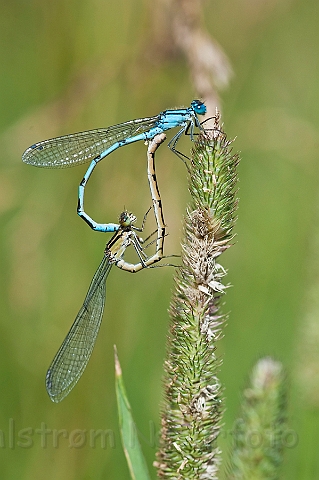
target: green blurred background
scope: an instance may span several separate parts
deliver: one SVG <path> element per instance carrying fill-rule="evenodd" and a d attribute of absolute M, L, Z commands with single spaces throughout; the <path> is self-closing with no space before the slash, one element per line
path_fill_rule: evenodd
<path fill-rule="evenodd" d="M 168 309 L 172 287 L 173 268 L 152 269 L 133 276 L 114 268 L 108 280 L 106 310 L 94 354 L 79 384 L 61 404 L 52 404 L 44 388 L 45 372 L 80 307 L 109 235 L 94 233 L 76 216 L 77 188 L 87 166 L 62 170 L 36 169 L 21 163 L 21 154 L 31 143 L 60 134 L 107 126 L 138 117 L 153 115 L 164 109 L 187 104 L 199 95 L 183 53 L 169 43 L 174 24 L 165 25 L 171 2 L 130 0 L 107 1 L 16 0 L 0 3 L 0 176 L 1 248 L 0 451 L 1 479 L 110 479 L 129 478 L 117 426 L 113 366 L 113 344 L 117 345 L 127 388 L 147 460 L 155 479 L 152 464 L 156 450 L 150 429 L 158 432 L 162 369 L 168 321 Z M 283 476 L 288 479 L 319 479 L 318 441 L 319 401 L 310 402 L 296 380 L 303 352 L 307 351 L 303 333 L 308 305 L 307 290 L 310 278 L 309 267 L 318 251 L 311 247 L 318 223 L 319 29 L 319 3 L 315 0 L 226 0 L 202 2 L 202 28 L 216 40 L 229 58 L 234 74 L 228 87 L 220 95 L 224 127 L 230 138 L 238 136 L 233 149 L 241 151 L 239 206 L 236 243 L 223 257 L 232 288 L 227 291 L 225 310 L 231 312 L 226 333 L 219 350 L 224 359 L 221 375 L 226 397 L 225 434 L 220 442 L 226 456 L 231 440 L 231 428 L 239 410 L 241 390 L 246 384 L 250 369 L 261 355 L 272 355 L 283 362 L 289 373 L 289 425 L 297 439 L 286 452 Z M 115 221 L 125 205 L 141 219 L 150 204 L 145 167 L 145 147 L 141 143 L 119 150 L 98 166 L 87 188 L 86 208 L 96 221 Z M 166 253 L 180 252 L 181 218 L 188 200 L 185 166 L 163 146 L 157 154 L 158 175 L 169 233 L 166 243 Z M 100 429 L 114 431 L 114 445 L 102 449 L 99 440 L 93 445 L 87 440 L 90 432 Z M 38 429 L 50 429 L 44 444 Z M 315 373 L 311 387 L 319 384 Z M 189 148 L 185 138 L 180 148 Z"/>

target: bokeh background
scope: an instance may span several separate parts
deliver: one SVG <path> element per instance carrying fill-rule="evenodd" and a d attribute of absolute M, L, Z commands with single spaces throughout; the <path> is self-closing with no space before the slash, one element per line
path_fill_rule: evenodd
<path fill-rule="evenodd" d="M 154 436 L 158 432 L 162 373 L 173 272 L 173 268 L 159 268 L 131 275 L 114 268 L 108 278 L 106 311 L 94 354 L 78 386 L 60 405 L 51 403 L 44 388 L 45 372 L 78 311 L 109 236 L 93 232 L 76 214 L 77 188 L 87 166 L 61 170 L 37 169 L 21 163 L 21 154 L 31 143 L 58 135 L 109 125 L 135 118 L 153 115 L 167 108 L 189 104 L 193 98 L 204 97 L 213 115 L 215 104 L 221 108 L 225 129 L 230 138 L 237 137 L 233 150 L 241 152 L 238 219 L 236 243 L 223 257 L 224 266 L 229 269 L 228 281 L 234 286 L 227 293 L 224 311 L 231 315 L 219 350 L 224 360 L 221 374 L 226 396 L 225 427 L 221 445 L 227 458 L 232 426 L 239 412 L 241 392 L 246 385 L 251 367 L 261 355 L 271 355 L 283 362 L 288 372 L 290 437 L 282 477 L 301 480 L 319 479 L 318 445 L 319 441 L 319 343 L 318 226 L 319 28 L 319 3 L 315 0 L 142 1 L 24 0 L 0 1 L 0 211 L 1 215 L 0 280 L 0 451 L 1 479 L 110 479 L 129 478 L 118 430 L 114 388 L 113 344 L 117 345 L 130 400 L 147 460 L 154 478 L 153 462 L 156 450 Z M 146 148 L 140 143 L 117 151 L 98 166 L 87 187 L 86 210 L 99 222 L 114 222 L 125 205 L 141 219 L 150 204 L 146 172 Z M 182 163 L 163 145 L 157 155 L 157 168 L 169 236 L 166 241 L 166 253 L 180 252 L 181 221 L 188 199 L 186 171 Z M 102 448 L 99 440 L 90 443 L 89 434 L 100 429 L 113 431 L 114 443 Z M 190 148 L 186 138 L 179 145 L 185 151 Z"/>

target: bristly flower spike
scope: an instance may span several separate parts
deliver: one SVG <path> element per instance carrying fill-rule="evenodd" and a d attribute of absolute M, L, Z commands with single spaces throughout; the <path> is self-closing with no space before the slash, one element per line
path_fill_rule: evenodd
<path fill-rule="evenodd" d="M 204 131 L 195 143 L 192 153 L 189 184 L 192 200 L 186 214 L 182 250 L 182 267 L 177 270 L 175 281 L 175 291 L 170 310 L 171 321 L 165 365 L 165 395 L 162 413 L 162 424 L 160 450 L 157 455 L 158 460 L 155 464 L 160 478 L 196 480 L 217 479 L 221 453 L 217 443 L 223 409 L 222 400 L 222 389 L 218 375 L 221 361 L 215 354 L 217 340 L 221 339 L 225 316 L 220 311 L 220 304 L 227 287 L 223 282 L 226 272 L 219 262 L 219 257 L 230 245 L 232 239 L 237 205 L 237 168 L 239 161 L 238 155 L 232 153 L 229 141 L 221 126 L 219 113 L 217 111 L 213 127 Z"/>

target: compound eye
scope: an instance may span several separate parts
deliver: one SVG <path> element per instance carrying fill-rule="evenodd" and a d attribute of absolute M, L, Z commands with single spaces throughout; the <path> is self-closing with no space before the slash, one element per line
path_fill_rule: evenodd
<path fill-rule="evenodd" d="M 119 221 L 121 227 L 130 227 L 136 220 L 136 218 L 134 214 L 125 210 L 125 211 L 120 214 Z"/>
<path fill-rule="evenodd" d="M 195 113 L 199 115 L 203 115 L 206 113 L 207 109 L 204 103 L 199 100 L 193 100 L 191 103 L 192 108 L 194 109 Z"/>

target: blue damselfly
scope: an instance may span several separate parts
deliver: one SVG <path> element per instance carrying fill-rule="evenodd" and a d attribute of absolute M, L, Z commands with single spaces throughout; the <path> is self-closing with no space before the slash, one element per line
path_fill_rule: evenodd
<path fill-rule="evenodd" d="M 95 167 L 101 160 L 120 147 L 142 140 L 146 141 L 152 139 L 157 135 L 173 128 L 181 127 L 168 144 L 169 148 L 181 158 L 186 156 L 176 150 L 177 142 L 183 133 L 188 134 L 193 139 L 195 127 L 202 129 L 198 116 L 206 114 L 206 105 L 199 100 L 193 100 L 189 108 L 168 109 L 155 116 L 132 120 L 106 128 L 98 129 L 66 135 L 39 142 L 29 147 L 22 155 L 23 162 L 39 167 L 45 167 L 54 168 L 75 166 L 89 161 L 91 162 L 79 186 L 77 214 L 94 230 L 104 232 L 113 232 L 119 230 L 119 225 L 112 223 L 101 224 L 94 221 L 84 210 L 84 192 L 88 181 Z"/>

